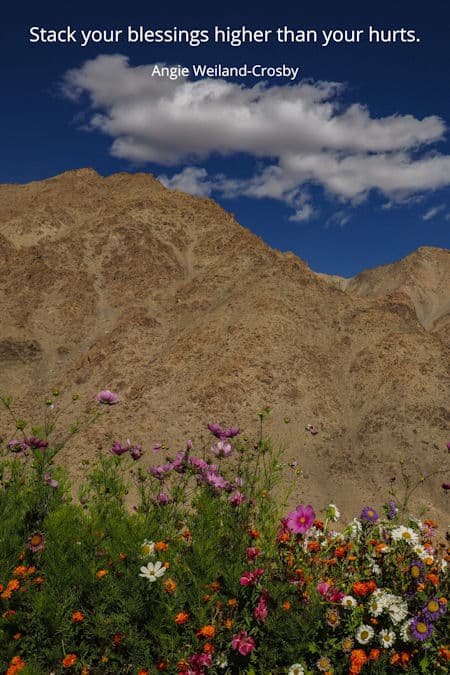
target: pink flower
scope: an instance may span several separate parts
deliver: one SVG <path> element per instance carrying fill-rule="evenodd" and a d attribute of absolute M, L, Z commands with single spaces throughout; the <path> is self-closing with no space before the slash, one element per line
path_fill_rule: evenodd
<path fill-rule="evenodd" d="M 249 571 L 245 571 L 242 575 L 240 579 L 240 585 L 244 586 L 251 585 L 255 584 L 260 576 L 263 575 L 264 571 L 262 568 L 256 568 L 253 572 Z"/>
<path fill-rule="evenodd" d="M 247 631 L 243 630 L 234 636 L 232 640 L 232 648 L 238 651 L 242 656 L 246 656 L 255 648 L 256 644 L 254 638 L 248 635 Z"/>
<path fill-rule="evenodd" d="M 344 597 L 344 593 L 334 586 L 327 582 L 320 582 L 316 587 L 318 592 L 329 602 L 335 603 L 339 603 Z"/>
<path fill-rule="evenodd" d="M 219 439 L 232 438 L 240 433 L 240 429 L 237 427 L 233 427 L 226 429 L 223 428 L 219 425 L 215 423 L 210 423 L 206 426 L 208 426 L 209 431 Z"/>
<path fill-rule="evenodd" d="M 229 497 L 229 502 L 231 505 L 236 507 L 241 505 L 246 499 L 245 495 L 238 491 Z"/>
<path fill-rule="evenodd" d="M 119 398 L 117 394 L 109 390 L 101 390 L 96 397 L 97 402 L 108 405 L 114 405 L 119 403 Z"/>
<path fill-rule="evenodd" d="M 246 552 L 247 558 L 249 562 L 253 562 L 261 553 L 261 550 L 255 547 L 249 547 Z"/>
<path fill-rule="evenodd" d="M 211 446 L 211 451 L 217 456 L 226 458 L 232 455 L 233 450 L 231 444 L 227 441 L 221 438 L 215 445 Z"/>
<path fill-rule="evenodd" d="M 289 513 L 287 519 L 286 524 L 289 529 L 295 533 L 299 533 L 303 534 L 310 528 L 314 521 L 316 515 L 311 505 L 303 506 L 305 505 L 298 505 L 295 510 Z"/>
<path fill-rule="evenodd" d="M 256 606 L 255 607 L 253 613 L 254 618 L 260 623 L 264 623 L 268 615 L 268 611 L 266 599 L 265 599 L 264 595 L 261 595 Z"/>

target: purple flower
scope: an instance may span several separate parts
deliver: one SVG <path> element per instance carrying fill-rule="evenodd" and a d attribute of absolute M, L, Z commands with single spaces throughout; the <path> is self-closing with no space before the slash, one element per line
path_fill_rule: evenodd
<path fill-rule="evenodd" d="M 122 445 L 119 441 L 115 441 L 109 452 L 113 455 L 118 456 L 124 454 L 129 451 L 130 447 L 127 443 L 127 445 Z"/>
<path fill-rule="evenodd" d="M 38 450 L 36 449 L 42 450 L 47 448 L 49 443 L 45 441 L 34 436 L 29 437 L 29 438 L 24 440 L 24 443 L 29 447 L 34 450 Z"/>
<path fill-rule="evenodd" d="M 303 506 L 305 505 L 298 505 L 295 510 L 289 513 L 287 518 L 286 525 L 292 532 L 304 534 L 309 529 L 313 523 L 316 515 L 311 505 Z"/>
<path fill-rule="evenodd" d="M 375 522 L 377 521 L 379 516 L 375 509 L 371 507 L 367 506 L 365 506 L 362 511 L 360 516 L 360 520 L 364 522 Z"/>
<path fill-rule="evenodd" d="M 9 441 L 7 445 L 8 449 L 12 452 L 17 453 L 21 456 L 25 454 L 28 447 L 27 443 L 25 441 L 21 441 L 16 439 L 12 439 L 14 440 Z"/>
<path fill-rule="evenodd" d="M 211 446 L 211 451 L 218 457 L 228 457 L 232 454 L 233 450 L 231 444 L 224 439 L 220 439 L 215 445 Z"/>
<path fill-rule="evenodd" d="M 135 461 L 139 460 L 142 455 L 142 446 L 138 444 L 139 445 L 134 445 L 130 447 L 130 454 L 133 460 Z"/>
<path fill-rule="evenodd" d="M 386 508 L 386 515 L 389 520 L 393 519 L 397 516 L 398 512 L 398 508 L 396 506 L 394 501 L 393 500 L 389 500 L 387 505 Z"/>
<path fill-rule="evenodd" d="M 161 465 L 154 467 L 150 467 L 148 470 L 149 473 L 158 480 L 163 481 L 165 477 L 165 474 L 170 472 L 173 467 L 173 463 L 166 463 L 165 465 Z"/>
<path fill-rule="evenodd" d="M 170 502 L 170 498 L 168 494 L 163 492 L 161 492 L 156 496 L 155 501 L 158 505 L 164 506 L 166 505 Z"/>
<path fill-rule="evenodd" d="M 161 450 L 163 446 L 162 447 L 162 443 L 154 443 L 152 447 L 153 452 L 157 452 Z"/>
<path fill-rule="evenodd" d="M 218 438 L 221 439 L 230 438 L 234 437 L 240 433 L 240 429 L 238 427 L 222 428 L 219 424 L 215 423 L 209 423 L 207 426 L 210 432 Z"/>
<path fill-rule="evenodd" d="M 208 465 L 206 461 L 201 458 L 194 456 L 190 456 L 188 459 L 189 464 L 193 467 L 195 468 L 203 471 L 203 470 L 207 469 Z"/>
<path fill-rule="evenodd" d="M 427 640 L 431 635 L 433 631 L 433 624 L 423 615 L 419 615 L 413 619 L 410 626 L 410 630 L 413 636 L 416 640 L 423 641 Z"/>
<path fill-rule="evenodd" d="M 232 506 L 236 507 L 241 505 L 246 499 L 245 495 L 238 491 L 237 491 L 229 497 L 229 502 Z"/>
<path fill-rule="evenodd" d="M 102 404 L 109 405 L 114 405 L 119 403 L 119 398 L 117 394 L 109 390 L 101 390 L 96 396 L 96 401 Z"/>
<path fill-rule="evenodd" d="M 410 563 L 409 569 L 409 573 L 411 577 L 415 581 L 419 582 L 422 580 L 423 576 L 424 564 L 419 560 L 415 560 Z"/>
<path fill-rule="evenodd" d="M 427 618 L 429 621 L 433 621 L 437 619 L 441 616 L 446 613 L 446 607 L 445 603 L 440 603 L 437 598 L 430 598 L 422 609 L 423 616 Z"/>
<path fill-rule="evenodd" d="M 205 479 L 207 484 L 217 489 L 224 489 L 228 486 L 228 482 L 219 474 L 214 471 L 209 470 L 205 474 Z"/>
<path fill-rule="evenodd" d="M 446 491 L 450 490 L 450 483 L 442 483 L 442 489 Z"/>
<path fill-rule="evenodd" d="M 58 481 L 52 478 L 50 473 L 46 472 L 43 477 L 46 484 L 50 487 L 54 489 L 56 489 L 59 485 Z"/>

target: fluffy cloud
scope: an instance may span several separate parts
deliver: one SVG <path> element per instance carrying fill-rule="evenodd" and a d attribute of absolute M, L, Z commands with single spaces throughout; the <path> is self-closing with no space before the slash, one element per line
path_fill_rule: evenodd
<path fill-rule="evenodd" d="M 267 87 L 263 82 L 252 86 L 214 79 L 191 81 L 185 78 L 174 80 L 152 76 L 153 65 L 131 67 L 126 56 L 97 56 L 65 74 L 63 86 L 64 95 L 76 101 L 87 95 L 89 103 L 89 128 L 109 135 L 112 139 L 111 154 L 140 163 L 151 162 L 166 166 L 184 166 L 183 170 L 171 177 L 161 176 L 167 186 L 207 196 L 214 190 L 226 196 L 246 195 L 257 198 L 268 197 L 284 201 L 295 210 L 292 220 L 303 221 L 315 215 L 315 209 L 305 195 L 305 187 L 313 184 L 322 186 L 327 193 L 343 201 L 357 203 L 363 201 L 371 190 L 376 190 L 391 201 L 401 201 L 412 195 L 450 185 L 450 156 L 438 154 L 432 145 L 443 139 L 446 131 L 444 123 L 438 116 L 429 116 L 420 120 L 411 115 L 395 115 L 373 119 L 365 106 L 357 103 L 346 107 L 341 102 L 343 86 L 339 83 L 303 81 L 296 85 Z M 244 180 L 216 176 L 208 177 L 204 169 L 191 165 L 213 155 L 229 156 L 234 153 L 247 153 L 264 161 L 265 166 L 254 175 Z"/>

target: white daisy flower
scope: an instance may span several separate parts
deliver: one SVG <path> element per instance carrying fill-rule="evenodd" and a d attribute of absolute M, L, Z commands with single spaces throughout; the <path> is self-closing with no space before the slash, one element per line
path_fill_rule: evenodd
<path fill-rule="evenodd" d="M 368 606 L 368 613 L 375 617 L 380 616 L 384 608 L 384 604 L 381 598 L 372 596 L 369 601 Z"/>
<path fill-rule="evenodd" d="M 403 526 L 399 526 L 391 531 L 391 535 L 394 541 L 405 541 L 411 545 L 418 545 L 418 534 L 411 528 Z"/>
<path fill-rule="evenodd" d="M 301 664 L 297 663 L 292 665 L 291 665 L 288 671 L 288 675 L 304 675 L 305 671 L 304 672 L 304 668 Z"/>
<path fill-rule="evenodd" d="M 154 555 L 155 551 L 155 544 L 153 541 L 145 539 L 142 545 L 141 546 L 141 554 L 146 557 Z"/>
<path fill-rule="evenodd" d="M 353 608 L 357 605 L 357 601 L 356 600 L 353 596 L 349 595 L 343 597 L 341 601 L 341 605 L 347 608 Z"/>
<path fill-rule="evenodd" d="M 403 641 L 407 642 L 411 642 L 413 638 L 410 628 L 410 627 L 412 623 L 413 619 L 411 619 L 402 624 L 402 625 L 400 629 L 400 635 Z"/>
<path fill-rule="evenodd" d="M 364 645 L 370 642 L 374 635 L 374 630 L 370 625 L 361 624 L 358 628 L 355 635 L 356 639 L 360 644 Z"/>
<path fill-rule="evenodd" d="M 158 578 L 163 576 L 166 571 L 166 569 L 161 561 L 157 561 L 156 563 L 149 562 L 146 566 L 141 566 L 139 576 L 146 578 L 151 582 L 155 582 Z"/>
<path fill-rule="evenodd" d="M 389 629 L 384 629 L 380 631 L 379 638 L 380 643 L 384 648 L 388 648 L 392 646 L 394 644 L 396 636 L 394 632 L 395 631 L 387 630 Z"/>
<path fill-rule="evenodd" d="M 215 663 L 218 668 L 223 670 L 223 669 L 227 668 L 228 664 L 228 662 L 225 656 L 226 655 L 221 654 L 223 655 L 219 655 L 216 660 Z"/>
<path fill-rule="evenodd" d="M 373 574 L 378 575 L 382 572 L 381 567 L 376 563 L 372 563 L 371 566 Z"/>

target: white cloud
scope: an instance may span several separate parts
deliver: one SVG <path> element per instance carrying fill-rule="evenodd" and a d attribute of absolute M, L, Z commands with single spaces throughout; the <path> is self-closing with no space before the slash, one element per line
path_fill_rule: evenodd
<path fill-rule="evenodd" d="M 431 208 L 424 213 L 422 217 L 423 220 L 426 221 L 430 220 L 437 216 L 440 213 L 446 209 L 445 203 L 441 205 Z"/>
<path fill-rule="evenodd" d="M 262 83 L 251 86 L 215 79 L 192 81 L 185 78 L 174 80 L 152 76 L 153 65 L 131 67 L 125 55 L 99 56 L 66 73 L 62 89 L 67 97 L 77 101 L 87 94 L 89 103 L 89 128 L 109 135 L 112 139 L 111 154 L 135 162 L 151 162 L 167 166 L 186 166 L 172 177 L 163 176 L 166 185 L 206 196 L 215 190 L 226 196 L 245 195 L 258 198 L 267 197 L 284 201 L 295 209 L 291 220 L 305 220 L 315 214 L 315 209 L 303 196 L 306 185 L 321 185 L 327 193 L 345 202 L 358 203 L 364 200 L 371 190 L 376 190 L 394 204 L 418 194 L 450 185 L 450 156 L 437 153 L 431 146 L 444 138 L 446 127 L 441 118 L 431 115 L 420 120 L 409 114 L 373 118 L 365 106 L 358 103 L 345 107 L 340 100 L 344 86 L 340 83 L 303 81 L 294 85 L 269 87 Z M 205 175 L 205 170 L 191 165 L 214 155 L 228 156 L 234 153 L 246 153 L 270 163 L 246 180 Z"/>

